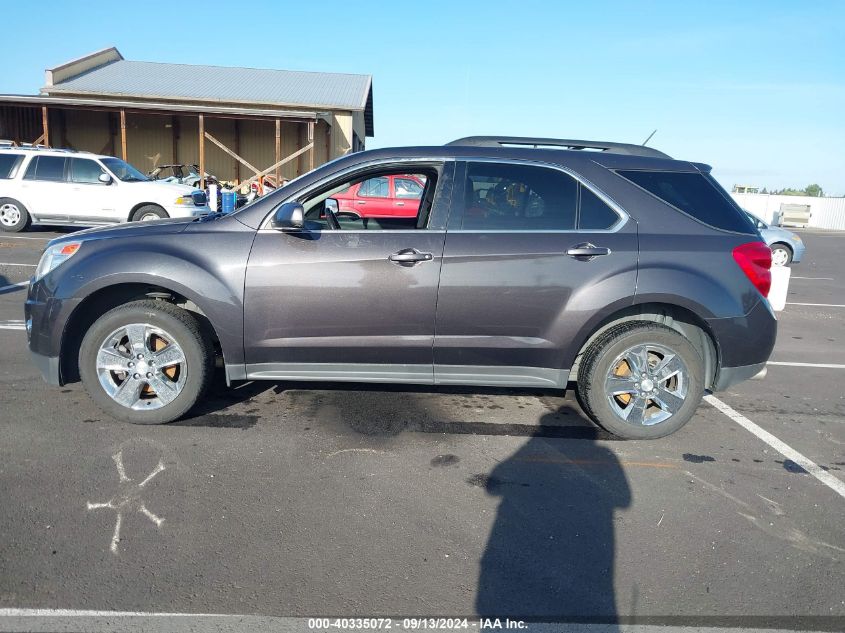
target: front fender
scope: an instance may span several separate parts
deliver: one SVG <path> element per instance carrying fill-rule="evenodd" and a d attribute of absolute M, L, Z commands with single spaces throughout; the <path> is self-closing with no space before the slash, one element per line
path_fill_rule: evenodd
<path fill-rule="evenodd" d="M 58 269 L 43 279 L 51 294 L 59 300 L 79 302 L 77 309 L 85 309 L 85 299 L 102 290 L 127 284 L 145 284 L 161 287 L 178 294 L 195 303 L 211 322 L 219 339 L 226 363 L 243 363 L 243 292 L 246 264 L 253 237 L 253 232 L 222 233 L 184 234 L 153 238 L 137 237 L 130 240 L 101 240 L 85 245 L 71 261 L 72 265 L 60 275 Z"/>

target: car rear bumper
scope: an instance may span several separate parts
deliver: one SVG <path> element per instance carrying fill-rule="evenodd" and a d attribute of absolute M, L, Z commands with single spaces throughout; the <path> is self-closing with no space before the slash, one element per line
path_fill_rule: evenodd
<path fill-rule="evenodd" d="M 774 347 L 777 333 L 777 320 L 768 301 L 761 299 L 747 314 L 741 317 L 717 319 L 711 319 L 707 321 L 718 347 L 719 359 L 719 368 L 713 384 L 713 391 L 725 389 L 742 381 L 752 378 L 764 369 Z"/>
<path fill-rule="evenodd" d="M 720 368 L 716 381 L 712 388 L 712 391 L 721 391 L 746 380 L 753 378 L 759 374 L 764 374 L 766 367 L 766 362 L 749 365 L 733 367 L 724 367 Z"/>

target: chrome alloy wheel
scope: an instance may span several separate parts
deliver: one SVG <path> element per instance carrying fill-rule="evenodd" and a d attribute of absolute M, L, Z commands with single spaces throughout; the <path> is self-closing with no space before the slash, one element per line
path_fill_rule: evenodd
<path fill-rule="evenodd" d="M 101 385 L 108 395 L 120 405 L 135 410 L 148 410 L 160 408 L 170 403 L 181 393 L 187 379 L 187 361 L 182 349 L 173 337 L 162 329 L 146 324 L 129 324 L 116 329 L 102 343 L 97 354 L 96 363 L 97 374 Z"/>
<path fill-rule="evenodd" d="M 611 365 L 605 381 L 605 392 L 612 410 L 621 420 L 636 426 L 650 426 L 665 421 L 681 409 L 687 396 L 689 370 L 681 357 L 664 346 L 653 344 L 640 344 L 630 348 L 618 356 Z"/>
<path fill-rule="evenodd" d="M 148 221 L 152 221 L 162 219 L 158 214 L 154 213 L 146 213 L 140 217 L 139 221 L 143 222 Z"/>
<path fill-rule="evenodd" d="M 0 223 L 11 228 L 19 223 L 21 216 L 21 211 L 17 205 L 10 203 L 6 203 L 0 206 Z"/>

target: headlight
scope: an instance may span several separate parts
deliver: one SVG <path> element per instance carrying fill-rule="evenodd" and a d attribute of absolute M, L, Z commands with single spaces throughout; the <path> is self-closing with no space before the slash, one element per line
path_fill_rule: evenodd
<path fill-rule="evenodd" d="M 176 199 L 175 204 L 185 206 L 194 206 L 194 201 L 192 195 L 184 195 L 186 196 L 181 196 Z"/>
<path fill-rule="evenodd" d="M 82 242 L 70 242 L 48 247 L 42 255 L 35 272 L 34 281 L 38 281 L 47 274 L 78 252 Z"/>

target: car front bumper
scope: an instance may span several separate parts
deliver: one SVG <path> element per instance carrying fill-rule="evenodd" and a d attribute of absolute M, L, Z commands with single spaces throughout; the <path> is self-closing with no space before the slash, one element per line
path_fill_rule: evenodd
<path fill-rule="evenodd" d="M 212 211 L 208 205 L 198 206 L 176 205 L 168 205 L 164 207 L 170 218 L 184 218 L 201 217 L 209 214 Z"/>
<path fill-rule="evenodd" d="M 789 244 L 793 251 L 792 263 L 796 263 L 800 262 L 805 252 L 806 248 L 803 241 L 799 241 L 791 240 Z"/>
<path fill-rule="evenodd" d="M 59 299 L 51 295 L 46 288 L 44 279 L 28 286 L 28 294 L 24 307 L 26 328 L 29 348 L 33 362 L 40 371 L 46 382 L 55 385 L 65 384 L 62 375 L 60 357 L 62 342 L 65 332 L 65 326 L 74 310 L 80 303 L 78 299 Z"/>

